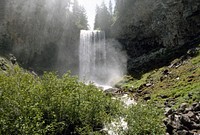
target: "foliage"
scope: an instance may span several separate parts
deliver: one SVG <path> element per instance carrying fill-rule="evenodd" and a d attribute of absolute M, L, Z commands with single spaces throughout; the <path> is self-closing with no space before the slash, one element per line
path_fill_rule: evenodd
<path fill-rule="evenodd" d="M 73 11 L 74 21 L 76 25 L 79 29 L 88 29 L 88 22 L 86 12 L 84 8 L 85 7 L 80 6 L 77 0 L 74 0 L 73 9 Z"/>
<path fill-rule="evenodd" d="M 162 123 L 163 116 L 163 112 L 162 110 L 157 108 L 152 104 L 142 104 L 140 103 L 135 106 L 133 106 L 129 109 L 127 119 L 129 129 L 128 130 L 127 134 L 132 135 L 145 135 L 149 134 L 154 135 L 160 135 L 165 134 L 165 131 L 161 123 Z"/>
<path fill-rule="evenodd" d="M 110 30 L 112 23 L 112 12 L 108 10 L 112 10 L 113 9 L 108 9 L 105 4 L 104 2 L 100 5 L 102 6 L 98 6 L 96 7 L 96 11 L 95 20 L 94 29 L 101 30 L 105 31 L 107 37 L 111 36 L 110 35 Z M 110 5 L 111 7 L 110 8 L 113 6 L 111 5 Z"/>
<path fill-rule="evenodd" d="M 94 132 L 98 132 L 102 127 L 104 123 L 110 121 L 112 117 L 116 116 L 118 113 L 120 108 L 120 104 L 116 101 L 112 100 L 111 97 L 105 95 L 102 91 L 98 90 L 95 86 L 91 85 L 86 85 L 82 83 L 78 82 L 76 77 L 72 77 L 68 74 L 66 74 L 60 78 L 54 73 L 46 73 L 40 78 L 29 73 L 24 71 L 17 66 L 6 73 L 0 73 L 0 134 L 88 134 Z"/>

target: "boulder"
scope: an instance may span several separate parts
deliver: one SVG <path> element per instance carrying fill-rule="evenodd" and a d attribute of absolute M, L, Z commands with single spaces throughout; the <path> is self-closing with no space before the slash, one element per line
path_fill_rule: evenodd
<path fill-rule="evenodd" d="M 149 87 L 150 87 L 154 84 L 151 83 L 148 83 L 144 86 Z"/>
<path fill-rule="evenodd" d="M 150 100 L 151 98 L 151 96 L 150 95 L 146 95 L 143 99 L 146 101 Z"/>
<path fill-rule="evenodd" d="M 199 48 L 192 48 L 188 50 L 187 53 L 188 56 L 193 57 L 197 55 L 198 55 L 199 51 Z"/>
<path fill-rule="evenodd" d="M 17 61 L 16 57 L 12 54 L 10 54 L 10 60 L 13 65 L 14 65 L 18 62 Z"/>
<path fill-rule="evenodd" d="M 196 129 L 200 130 L 200 124 L 193 123 L 191 126 L 192 129 Z"/>
<path fill-rule="evenodd" d="M 182 124 L 186 127 L 190 128 L 192 125 L 190 118 L 186 115 L 181 115 L 180 120 L 181 124 Z"/>
<path fill-rule="evenodd" d="M 200 111 L 198 110 L 199 108 L 199 103 L 194 103 L 190 106 L 186 103 L 182 103 L 177 110 L 174 110 L 170 108 L 165 108 L 165 114 L 166 118 L 163 121 L 167 129 L 166 132 L 171 135 L 200 135 L 197 133 L 200 133 Z M 169 102 L 169 100 L 165 100 L 168 102 Z"/>
<path fill-rule="evenodd" d="M 177 111 L 180 113 L 183 113 L 188 106 L 188 103 L 182 103 L 179 107 Z"/>
<path fill-rule="evenodd" d="M 104 91 L 105 93 L 114 95 L 118 93 L 119 89 L 117 88 L 111 88 L 107 89 Z"/>
<path fill-rule="evenodd" d="M 197 103 L 197 104 L 193 106 L 193 111 L 200 111 L 200 103 Z"/>
<path fill-rule="evenodd" d="M 178 130 L 177 133 L 177 135 L 188 135 L 189 132 L 185 130 Z"/>
<path fill-rule="evenodd" d="M 168 98 L 168 96 L 166 95 L 161 95 L 159 96 L 163 99 Z"/>
<path fill-rule="evenodd" d="M 165 107 L 165 116 L 168 116 L 174 113 L 175 111 L 171 108 L 167 107 L 166 109 Z"/>
<path fill-rule="evenodd" d="M 184 114 L 190 118 L 196 117 L 195 116 L 195 114 L 191 111 L 190 111 L 186 114 Z M 187 108 L 186 107 L 186 109 L 187 109 Z"/>

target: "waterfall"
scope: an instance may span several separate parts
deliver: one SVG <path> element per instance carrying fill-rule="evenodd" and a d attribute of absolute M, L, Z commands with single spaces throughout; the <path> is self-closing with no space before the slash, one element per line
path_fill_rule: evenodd
<path fill-rule="evenodd" d="M 116 84 L 126 73 L 127 63 L 127 58 L 126 54 L 125 50 L 124 52 L 120 43 L 113 39 L 109 39 L 105 40 L 105 32 L 96 30 L 92 31 L 86 30 L 81 30 L 80 35 L 79 56 L 79 79 L 84 82 L 92 82 L 96 83 L 100 85 L 107 85 L 112 86 Z"/>
<path fill-rule="evenodd" d="M 92 81 L 101 84 L 105 84 L 106 82 L 107 68 L 106 49 L 105 36 L 105 32 L 96 30 L 94 31 L 85 30 L 81 30 L 80 34 L 80 38 L 79 57 L 79 76 L 80 80 L 85 81 Z"/>

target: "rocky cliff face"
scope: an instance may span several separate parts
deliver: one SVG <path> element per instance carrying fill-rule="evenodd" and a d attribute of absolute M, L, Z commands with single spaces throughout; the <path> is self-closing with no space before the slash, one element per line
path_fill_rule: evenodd
<path fill-rule="evenodd" d="M 5 14 L 4 10 L 5 4 L 5 0 L 1 0 L 0 3 L 0 25 L 4 17 L 4 12 Z"/>
<path fill-rule="evenodd" d="M 128 68 L 129 72 L 140 72 L 154 67 L 155 65 L 164 64 L 167 62 L 183 53 L 187 52 L 187 49 L 200 42 L 200 0 L 150 0 L 152 1 L 144 0 L 135 0 L 132 5 L 129 6 L 123 10 L 123 16 L 119 16 L 119 17 L 113 26 L 113 33 L 116 38 L 122 43 L 127 51 L 129 58 L 129 64 Z"/>

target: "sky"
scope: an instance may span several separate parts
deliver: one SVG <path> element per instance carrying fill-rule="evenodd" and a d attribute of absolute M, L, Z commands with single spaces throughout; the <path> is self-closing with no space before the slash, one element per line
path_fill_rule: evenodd
<path fill-rule="evenodd" d="M 78 0 L 80 5 L 84 6 L 84 7 L 86 10 L 87 15 L 88 19 L 88 23 L 91 30 L 92 28 L 93 30 L 94 24 L 95 15 L 96 5 L 102 5 L 100 4 L 104 1 L 108 7 L 109 3 L 110 0 Z M 111 0 L 111 1 L 114 6 L 115 1 L 114 3 L 115 0 Z"/>

